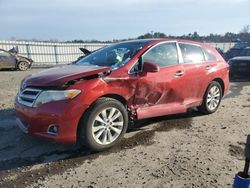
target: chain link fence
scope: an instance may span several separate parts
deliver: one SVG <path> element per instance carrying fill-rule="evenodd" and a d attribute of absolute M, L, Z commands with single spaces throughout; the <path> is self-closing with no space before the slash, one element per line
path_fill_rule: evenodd
<path fill-rule="evenodd" d="M 0 49 L 9 50 L 14 47 L 18 45 L 19 54 L 32 59 L 33 60 L 34 60 L 33 66 L 52 66 L 60 64 L 66 64 L 76 60 L 78 57 L 83 55 L 83 53 L 78 49 L 81 48 L 85 48 L 91 51 L 94 51 L 109 44 L 101 43 L 57 43 L 37 42 L 15 41 L 1 41 L 0 39 Z"/>
<path fill-rule="evenodd" d="M 93 51 L 103 47 L 107 45 L 109 45 L 109 43 L 60 43 L 38 42 L 16 41 L 10 41 L 0 40 L 0 49 L 9 50 L 14 47 L 18 45 L 19 52 L 20 54 L 33 60 L 34 60 L 33 66 L 52 66 L 60 64 L 66 64 L 76 60 L 78 57 L 83 55 L 83 53 L 78 49 L 81 48 L 85 48 L 91 51 Z M 234 46 L 235 43 L 208 43 L 216 48 L 220 48 L 225 52 L 229 49 Z"/>

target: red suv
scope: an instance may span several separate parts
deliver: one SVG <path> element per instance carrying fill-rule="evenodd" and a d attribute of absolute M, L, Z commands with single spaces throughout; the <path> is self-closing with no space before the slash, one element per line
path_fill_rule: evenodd
<path fill-rule="evenodd" d="M 17 95 L 15 104 L 18 126 L 26 133 L 61 143 L 73 143 L 77 141 L 96 151 L 100 151 L 109 148 L 117 143 L 122 137 L 133 120 L 186 112 L 188 108 L 196 107 L 206 115 L 215 112 L 218 108 L 222 98 L 229 90 L 228 65 L 214 48 L 206 44 L 183 40 L 153 39 L 147 40 L 140 40 L 128 41 L 108 46 L 92 53 L 75 63 L 45 70 L 39 73 L 28 76 L 22 81 L 19 93 Z"/>

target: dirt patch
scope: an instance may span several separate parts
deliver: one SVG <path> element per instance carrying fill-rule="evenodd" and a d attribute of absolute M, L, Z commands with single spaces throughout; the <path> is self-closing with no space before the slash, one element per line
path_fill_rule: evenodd
<path fill-rule="evenodd" d="M 234 157 L 235 157 L 239 160 L 243 160 L 245 159 L 244 154 L 244 148 L 242 146 L 238 145 L 231 145 L 230 143 L 229 148 L 229 154 Z"/>

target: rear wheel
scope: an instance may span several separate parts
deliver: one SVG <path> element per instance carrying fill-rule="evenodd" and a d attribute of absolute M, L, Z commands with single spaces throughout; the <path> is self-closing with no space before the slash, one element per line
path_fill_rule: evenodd
<path fill-rule="evenodd" d="M 214 81 L 209 84 L 209 85 L 204 96 L 202 105 L 199 107 L 198 108 L 200 111 L 206 114 L 210 114 L 215 112 L 218 108 L 220 104 L 222 97 L 222 90 L 221 86 L 218 82 Z"/>
<path fill-rule="evenodd" d="M 18 68 L 18 70 L 25 71 L 29 68 L 29 63 L 25 61 L 20 61 L 17 66 Z"/>
<path fill-rule="evenodd" d="M 119 142 L 125 133 L 127 129 L 128 123 L 128 116 L 127 111 L 123 104 L 118 101 L 114 99 L 108 98 L 100 98 L 89 108 L 82 119 L 80 123 L 79 134 L 80 143 L 85 145 L 91 149 L 95 151 L 101 151 L 109 148 L 113 146 Z"/>

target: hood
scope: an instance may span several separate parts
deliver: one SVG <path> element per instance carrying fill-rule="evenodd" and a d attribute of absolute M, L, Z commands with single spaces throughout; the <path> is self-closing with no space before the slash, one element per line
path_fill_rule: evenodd
<path fill-rule="evenodd" d="M 19 60 L 24 59 L 28 61 L 29 63 L 33 63 L 33 60 L 24 56 L 22 56 L 18 54 L 16 55 L 18 59 Z"/>
<path fill-rule="evenodd" d="M 235 57 L 229 60 L 234 60 L 232 61 L 237 60 L 250 61 L 250 56 L 239 56 Z"/>
<path fill-rule="evenodd" d="M 85 77 L 108 71 L 111 68 L 105 67 L 88 66 L 70 65 L 65 65 L 59 67 L 51 68 L 29 76 L 24 80 L 23 85 L 25 85 L 21 87 L 34 86 L 47 86 L 45 87 L 54 86 L 60 86 L 71 80 L 77 79 Z"/>

